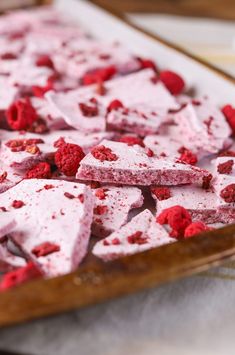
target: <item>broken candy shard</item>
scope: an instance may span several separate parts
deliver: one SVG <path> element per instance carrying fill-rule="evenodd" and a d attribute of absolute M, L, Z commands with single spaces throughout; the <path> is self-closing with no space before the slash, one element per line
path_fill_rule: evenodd
<path fill-rule="evenodd" d="M 173 117 L 181 129 L 184 136 L 184 144 L 189 148 L 193 148 L 197 147 L 201 150 L 209 154 L 216 153 L 222 149 L 223 149 L 226 144 L 228 139 L 231 134 L 231 130 L 223 115 L 220 110 L 207 99 L 202 99 L 198 105 L 188 104 L 179 112 Z"/>
<path fill-rule="evenodd" d="M 169 243 L 174 242 L 175 239 L 171 238 L 163 227 L 157 223 L 154 217 L 150 211 L 146 209 L 142 212 L 136 216 L 119 230 L 113 233 L 109 236 L 101 241 L 97 242 L 92 251 L 94 255 L 106 261 L 115 259 L 122 256 L 134 254 L 140 252 L 156 247 Z"/>
<path fill-rule="evenodd" d="M 50 185 L 47 180 L 32 179 L 30 180 L 24 180 L 17 185 L 1 195 L 1 204 L 7 208 L 9 214 L 15 218 L 17 226 L 11 234 L 12 241 L 23 251 L 23 253 L 39 265 L 44 274 L 49 277 L 67 273 L 75 269 L 86 255 L 90 234 L 94 203 L 94 199 L 90 188 L 85 185 L 76 183 L 54 180 L 50 180 Z"/>
<path fill-rule="evenodd" d="M 148 157 L 145 149 L 136 145 L 134 146 L 129 146 L 121 142 L 114 142 L 105 140 L 101 142 L 100 146 L 95 147 L 81 162 L 76 177 L 83 180 L 93 180 L 102 182 L 119 183 L 127 185 L 176 185 L 202 182 L 204 176 L 208 176 L 208 172 L 204 170 L 184 164 L 176 163 L 172 160 L 164 159 L 160 159 L 153 157 Z M 101 151 L 103 149 L 108 151 L 107 155 Z"/>
<path fill-rule="evenodd" d="M 15 219 L 13 215 L 7 212 L 6 213 L 4 209 L 2 209 L 2 206 L 0 206 L 0 243 L 1 241 L 1 240 L 15 228 L 17 224 Z"/>
<path fill-rule="evenodd" d="M 92 229 L 92 233 L 99 237 L 104 237 L 118 229 L 127 222 L 129 212 L 131 209 L 141 207 L 143 203 L 143 198 L 141 190 L 137 188 L 133 187 L 118 187 L 106 185 L 93 190 L 95 197 L 95 203 L 93 220 Z"/>

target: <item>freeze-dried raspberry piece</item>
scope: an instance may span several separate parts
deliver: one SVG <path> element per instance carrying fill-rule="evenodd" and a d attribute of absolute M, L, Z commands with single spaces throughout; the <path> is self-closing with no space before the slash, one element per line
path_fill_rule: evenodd
<path fill-rule="evenodd" d="M 116 238 L 112 239 L 111 243 L 113 244 L 111 245 L 120 245 L 121 243 L 119 238 Z"/>
<path fill-rule="evenodd" d="M 99 146 L 94 147 L 91 151 L 92 156 L 93 155 L 95 159 L 102 161 L 102 162 L 106 160 L 107 161 L 116 161 L 118 158 L 116 154 L 114 154 L 110 148 L 106 147 L 103 145 Z"/>
<path fill-rule="evenodd" d="M 32 86 L 32 91 L 35 97 L 43 98 L 45 94 L 46 93 L 51 90 L 53 90 L 54 86 L 55 79 L 54 76 L 52 76 L 47 79 L 47 82 L 45 86 L 35 86 L 37 85 Z"/>
<path fill-rule="evenodd" d="M 5 171 L 0 175 L 0 183 L 3 183 L 7 178 L 8 173 Z"/>
<path fill-rule="evenodd" d="M 189 213 L 184 207 L 177 205 L 166 209 L 162 211 L 158 217 L 157 218 L 157 222 L 162 225 L 164 224 L 168 224 L 172 229 L 171 233 L 170 234 L 172 237 L 179 238 L 184 236 L 184 232 L 187 226 L 192 223 L 191 217 Z"/>
<path fill-rule="evenodd" d="M 98 215 L 102 215 L 106 213 L 107 213 L 108 209 L 109 208 L 105 205 L 97 205 L 94 209 L 94 213 Z"/>
<path fill-rule="evenodd" d="M 66 192 L 65 191 L 64 196 L 69 199 L 74 199 L 75 197 L 76 196 L 68 192 Z"/>
<path fill-rule="evenodd" d="M 25 177 L 27 179 L 33 179 L 35 178 L 40 179 L 50 179 L 52 175 L 51 168 L 50 164 L 46 162 L 40 162 L 26 172 Z"/>
<path fill-rule="evenodd" d="M 53 145 L 55 148 L 59 148 L 63 145 L 66 144 L 65 139 L 62 137 L 61 137 L 55 141 Z"/>
<path fill-rule="evenodd" d="M 166 71 L 162 71 L 160 74 L 160 79 L 164 84 L 169 91 L 174 95 L 179 95 L 183 90 L 185 86 L 185 83 L 181 76 L 180 77 L 177 73 L 167 70 Z"/>
<path fill-rule="evenodd" d="M 10 127 L 14 130 L 22 130 L 30 128 L 32 126 L 33 122 L 37 120 L 37 114 L 28 97 L 24 98 L 22 98 L 16 101 L 10 105 L 6 112 L 7 121 Z"/>
<path fill-rule="evenodd" d="M 167 187 L 153 187 L 155 188 L 151 188 L 151 192 L 156 196 L 158 200 L 162 201 L 163 200 L 169 199 L 171 197 L 171 193 L 169 188 Z"/>
<path fill-rule="evenodd" d="M 196 164 L 198 160 L 196 155 L 191 151 L 190 150 L 183 147 L 178 151 L 181 153 L 181 154 L 179 158 L 179 160 L 187 164 L 194 165 Z"/>
<path fill-rule="evenodd" d="M 75 175 L 80 164 L 80 162 L 84 157 L 85 155 L 82 149 L 79 145 L 68 143 L 65 144 L 59 147 L 55 154 L 55 163 L 59 170 L 67 176 L 73 176 Z"/>
<path fill-rule="evenodd" d="M 16 209 L 18 209 L 24 206 L 24 202 L 20 200 L 14 200 L 12 204 L 12 207 Z"/>
<path fill-rule="evenodd" d="M 234 162 L 233 160 L 229 160 L 223 163 L 220 163 L 217 167 L 217 169 L 218 173 L 223 174 L 230 174 L 232 172 L 233 164 L 234 166 Z"/>
<path fill-rule="evenodd" d="M 6 273 L 3 277 L 0 284 L 0 291 L 3 291 L 13 287 L 21 284 L 32 279 L 38 278 L 43 276 L 42 273 L 36 266 L 33 262 L 29 262 L 26 266 L 22 267 L 10 272 Z"/>
<path fill-rule="evenodd" d="M 100 188 L 96 190 L 95 195 L 99 200 L 104 200 L 106 198 L 106 194 L 104 193 L 108 190 L 102 189 L 104 188 Z"/>
<path fill-rule="evenodd" d="M 232 129 L 233 135 L 235 132 L 235 108 L 234 108 L 230 105 L 225 105 L 222 109 L 222 111 L 227 121 L 230 126 L 230 128 Z"/>
<path fill-rule="evenodd" d="M 38 258 L 39 257 L 46 256 L 50 254 L 55 252 L 60 251 L 60 246 L 56 244 L 49 242 L 45 242 L 37 246 L 32 249 L 32 253 Z"/>
<path fill-rule="evenodd" d="M 219 157 L 235 157 L 235 151 L 227 150 L 225 151 L 223 151 L 218 154 Z"/>
<path fill-rule="evenodd" d="M 89 105 L 84 103 L 79 103 L 79 107 L 82 113 L 85 117 L 93 117 L 98 115 L 99 113 L 98 109 L 97 100 L 94 98 L 90 100 L 90 104 Z"/>
<path fill-rule="evenodd" d="M 202 188 L 206 190 L 210 188 L 212 177 L 213 179 L 213 175 L 211 174 L 206 175 L 208 176 L 204 176 L 202 180 L 203 180 L 202 184 Z"/>
<path fill-rule="evenodd" d="M 142 146 L 140 147 L 145 147 L 145 144 L 144 144 L 142 139 L 138 137 L 133 136 L 129 136 L 127 135 L 125 136 L 121 136 L 123 137 L 119 138 L 119 142 L 125 143 L 130 146 L 137 145 Z"/>
<path fill-rule="evenodd" d="M 107 108 L 107 112 L 111 112 L 112 110 L 116 110 L 120 108 L 124 108 L 124 106 L 120 100 L 114 99 L 116 100 L 111 101 Z"/>
<path fill-rule="evenodd" d="M 142 70 L 143 69 L 150 68 L 154 70 L 155 71 L 157 71 L 157 67 L 155 63 L 151 60 L 150 59 L 140 58 L 139 56 L 138 61 L 140 62 Z"/>
<path fill-rule="evenodd" d="M 147 242 L 147 238 L 143 236 L 143 232 L 139 231 L 138 231 L 134 233 L 133 234 L 128 236 L 127 239 L 127 241 L 131 244 L 140 244 L 138 245 L 146 244 Z"/>
<path fill-rule="evenodd" d="M 17 55 L 15 53 L 7 52 L 5 53 L 0 55 L 0 58 L 3 60 L 12 60 L 17 59 Z"/>
<path fill-rule="evenodd" d="M 36 63 L 35 61 L 36 66 L 41 67 L 47 67 L 51 69 L 54 69 L 54 64 L 51 58 L 47 55 L 41 55 L 41 56 L 37 58 Z"/>
<path fill-rule="evenodd" d="M 194 222 L 189 225 L 188 226 L 185 230 L 184 235 L 185 238 L 188 238 L 192 236 L 196 235 L 205 231 L 213 230 L 213 228 L 209 227 L 202 222 L 198 221 L 199 222 Z"/>
<path fill-rule="evenodd" d="M 227 185 L 224 189 L 221 190 L 220 195 L 223 200 L 228 203 L 232 203 L 235 202 L 235 184 L 229 184 L 231 185 Z"/>
<path fill-rule="evenodd" d="M 99 82 L 97 83 L 96 92 L 97 94 L 103 96 L 105 95 L 107 91 L 103 83 L 104 82 Z"/>
<path fill-rule="evenodd" d="M 113 65 L 103 68 L 97 69 L 96 69 L 86 73 L 81 80 L 83 85 L 88 85 L 92 84 L 106 81 L 110 79 L 116 74 L 117 70 L 115 66 Z"/>

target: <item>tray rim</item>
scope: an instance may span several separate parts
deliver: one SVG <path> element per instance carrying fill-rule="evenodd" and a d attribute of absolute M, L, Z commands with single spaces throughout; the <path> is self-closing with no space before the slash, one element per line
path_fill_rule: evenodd
<path fill-rule="evenodd" d="M 5 326 L 82 307 L 93 304 L 155 286 L 209 269 L 212 266 L 218 265 L 227 260 L 235 260 L 235 224 L 214 231 L 205 233 L 196 238 L 171 244 L 127 257 L 121 258 L 113 262 L 105 263 L 98 260 L 80 267 L 77 271 L 69 274 L 51 279 L 36 280 L 0 294 L 0 326 Z M 204 60 L 190 53 L 178 46 L 136 25 L 124 15 L 108 6 L 98 6 L 95 0 L 89 0 L 90 3 L 104 10 L 127 25 L 151 38 L 201 64 L 209 70 L 234 84 L 235 84 L 235 77 L 227 73 Z M 168 273 L 159 269 L 159 267 L 168 266 Z M 167 258 L 173 257 L 167 265 Z M 222 234 L 223 240 L 219 238 Z"/>

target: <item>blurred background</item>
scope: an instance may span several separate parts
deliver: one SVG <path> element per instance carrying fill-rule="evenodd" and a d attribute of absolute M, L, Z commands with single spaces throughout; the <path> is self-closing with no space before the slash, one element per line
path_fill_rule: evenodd
<path fill-rule="evenodd" d="M 169 40 L 210 62 L 231 74 L 235 76 L 235 0 L 142 0 L 95 0 L 94 2 L 99 5 L 111 8 L 116 11 L 127 14 L 131 20 L 140 26 Z M 45 3 L 50 3 L 50 0 L 0 0 L 0 12 L 7 9 Z"/>

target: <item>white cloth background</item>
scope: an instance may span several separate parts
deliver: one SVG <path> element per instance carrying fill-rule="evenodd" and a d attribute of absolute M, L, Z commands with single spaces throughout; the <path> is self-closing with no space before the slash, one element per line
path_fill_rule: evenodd
<path fill-rule="evenodd" d="M 231 264 L 224 267 L 199 275 L 120 299 L 62 315 L 34 321 L 24 325 L 20 325 L 0 330 L 0 349 L 15 350 L 22 354 L 41 355 L 133 355 L 224 355 L 234 355 L 235 313 L 235 264 Z M 134 17 L 139 23 L 180 44 L 221 66 L 226 70 L 235 73 L 235 25 L 231 23 L 200 20 L 183 19 L 170 17 L 138 15 Z"/>

